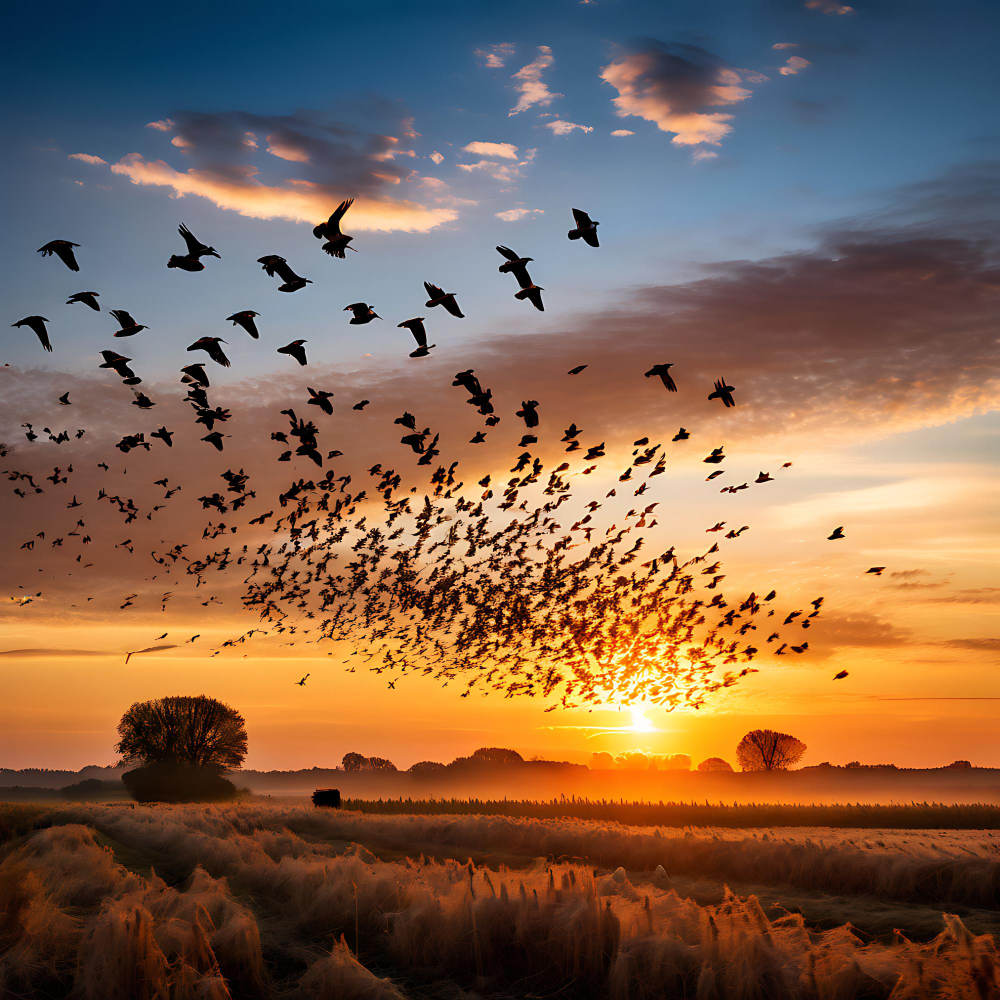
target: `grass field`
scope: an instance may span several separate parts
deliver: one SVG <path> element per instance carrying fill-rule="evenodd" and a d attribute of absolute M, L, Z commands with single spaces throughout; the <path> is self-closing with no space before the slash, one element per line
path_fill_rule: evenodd
<path fill-rule="evenodd" d="M 909 830 L 629 826 L 608 820 L 454 813 L 329 811 L 256 799 L 225 806 L 147 806 L 75 803 L 60 807 L 6 806 L 0 816 L 0 996 L 115 998 L 383 998 L 562 997 L 851 1000 L 855 998 L 989 998 L 999 995 L 1000 838 L 991 830 Z"/>

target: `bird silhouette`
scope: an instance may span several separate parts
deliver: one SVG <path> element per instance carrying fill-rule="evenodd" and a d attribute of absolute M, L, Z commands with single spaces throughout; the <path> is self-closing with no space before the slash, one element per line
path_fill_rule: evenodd
<path fill-rule="evenodd" d="M 348 247 L 353 238 L 342 233 L 340 226 L 342 218 L 354 203 L 354 199 L 352 198 L 341 202 L 326 222 L 318 225 L 313 229 L 313 235 L 319 239 L 325 239 L 322 249 L 331 256 L 342 259 L 346 257 L 345 250 L 349 249 L 357 251 L 355 247 Z"/>
<path fill-rule="evenodd" d="M 203 336 L 187 347 L 187 351 L 201 350 L 205 351 L 212 360 L 224 367 L 231 367 L 231 363 L 220 345 L 228 343 L 220 338 L 211 336 Z"/>
<path fill-rule="evenodd" d="M 175 268 L 190 272 L 199 272 L 205 270 L 205 265 L 201 263 L 197 256 L 189 255 L 171 255 L 167 263 L 167 268 Z"/>
<path fill-rule="evenodd" d="M 66 304 L 81 303 L 86 305 L 95 311 L 100 311 L 100 307 L 97 300 L 99 293 L 91 291 L 85 291 L 72 294 L 68 299 Z"/>
<path fill-rule="evenodd" d="M 363 302 L 356 302 L 345 307 L 343 311 L 349 311 L 353 313 L 352 319 L 348 322 L 353 325 L 361 325 L 366 324 L 375 319 L 381 319 L 371 306 Z"/>
<path fill-rule="evenodd" d="M 288 264 L 285 258 L 277 255 L 267 255 L 258 259 L 258 263 L 262 263 L 262 268 L 270 277 L 279 276 L 282 280 L 282 284 L 278 286 L 279 291 L 290 293 L 304 288 L 306 284 L 312 283 L 310 279 L 306 279 L 296 274 Z"/>
<path fill-rule="evenodd" d="M 845 538 L 843 530 L 843 525 L 835 528 L 831 534 L 829 535 L 827 540 L 837 540 Z"/>
<path fill-rule="evenodd" d="M 124 310 L 117 309 L 110 311 L 110 315 L 119 323 L 119 329 L 112 335 L 119 338 L 133 336 L 139 333 L 141 330 L 148 329 L 146 325 L 138 324 L 128 312 Z"/>
<path fill-rule="evenodd" d="M 425 307 L 443 306 L 446 311 L 457 318 L 464 318 L 464 315 L 459 307 L 454 293 L 445 293 L 442 288 L 425 281 L 424 286 L 428 295 L 428 300 L 425 304 Z"/>
<path fill-rule="evenodd" d="M 309 404 L 318 406 L 322 411 L 328 415 L 333 415 L 333 409 L 332 405 L 329 401 L 335 394 L 324 390 L 317 391 L 311 387 L 307 387 L 310 394 Z"/>
<path fill-rule="evenodd" d="M 307 365 L 306 354 L 303 346 L 307 341 L 301 339 L 297 339 L 284 346 L 277 349 L 277 353 L 282 353 L 288 355 L 296 360 L 301 367 Z"/>
<path fill-rule="evenodd" d="M 252 310 L 244 310 L 227 317 L 227 321 L 232 321 L 233 325 L 242 327 L 253 339 L 259 339 L 259 334 L 255 322 L 255 318 L 260 314 Z"/>
<path fill-rule="evenodd" d="M 184 374 L 198 384 L 206 388 L 210 386 L 210 382 L 205 370 L 205 363 L 198 362 L 184 366 L 179 370 Z"/>
<path fill-rule="evenodd" d="M 735 387 L 727 385 L 724 378 L 714 381 L 714 391 L 708 395 L 708 400 L 720 399 L 726 408 L 732 407 L 736 405 L 732 394 L 735 390 Z"/>
<path fill-rule="evenodd" d="M 592 220 L 586 212 L 573 207 L 572 212 L 577 226 L 568 232 L 568 239 L 573 240 L 582 239 L 592 247 L 599 247 L 597 228 L 599 222 Z"/>
<path fill-rule="evenodd" d="M 582 365 L 578 365 L 567 372 L 568 375 L 578 375 L 588 367 L 590 367 L 586 364 Z"/>
<path fill-rule="evenodd" d="M 878 576 L 881 576 L 883 572 L 886 568 L 885 566 L 873 566 L 866 571 L 866 575 L 870 574 Z"/>
<path fill-rule="evenodd" d="M 73 248 L 81 245 L 65 240 L 54 240 L 47 243 L 41 248 L 37 252 L 45 256 L 57 255 L 71 271 L 79 271 L 80 269 L 74 254 Z"/>
<path fill-rule="evenodd" d="M 673 363 L 661 363 L 655 365 L 645 373 L 645 377 L 659 377 L 667 390 L 671 392 L 678 392 L 677 387 L 672 377 L 669 372 L 669 368 L 673 367 Z"/>
<path fill-rule="evenodd" d="M 141 380 L 128 365 L 131 359 L 109 350 L 101 350 L 104 361 L 99 367 L 114 370 L 123 380 L 126 385 L 138 384 Z"/>
<path fill-rule="evenodd" d="M 837 680 L 845 678 L 848 676 L 848 671 L 845 669 L 841 669 L 838 673 L 834 675 L 834 680 Z"/>
<path fill-rule="evenodd" d="M 15 328 L 26 326 L 34 332 L 44 350 L 48 352 L 52 352 L 53 348 L 51 344 L 47 329 L 45 325 L 48 321 L 45 317 L 34 315 L 25 317 L 11 325 Z"/>
<path fill-rule="evenodd" d="M 62 405 L 71 405 L 69 398 L 69 393 L 68 391 L 58 398 L 58 402 Z"/>
<path fill-rule="evenodd" d="M 293 682 L 298 686 L 304 687 L 309 676 L 311 676 L 311 673 L 308 673 L 302 677 L 299 681 Z"/>
<path fill-rule="evenodd" d="M 426 332 L 423 317 L 417 317 L 398 324 L 398 328 L 407 328 L 413 336 L 417 346 L 415 350 L 410 353 L 411 358 L 427 357 L 430 350 L 437 346 L 434 344 L 428 345 Z"/>
<path fill-rule="evenodd" d="M 183 223 L 179 227 L 178 231 L 185 243 L 187 248 L 187 252 L 186 256 L 196 260 L 203 256 L 212 256 L 221 259 L 221 255 L 214 248 L 200 242 Z"/>

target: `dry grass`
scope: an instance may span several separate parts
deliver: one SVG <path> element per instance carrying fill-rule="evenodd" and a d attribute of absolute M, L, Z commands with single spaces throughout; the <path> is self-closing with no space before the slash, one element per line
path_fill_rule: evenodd
<path fill-rule="evenodd" d="M 997 947 L 991 935 L 972 935 L 957 917 L 945 917 L 934 940 L 870 939 L 847 926 L 821 930 L 807 926 L 800 914 L 769 916 L 756 899 L 727 893 L 718 905 L 699 905 L 669 889 L 668 871 L 708 864 L 712 853 L 780 869 L 779 857 L 805 845 L 678 830 L 673 835 L 610 824 L 487 817 L 367 816 L 245 802 L 227 806 L 127 807 L 83 805 L 52 811 L 52 827 L 36 831 L 9 848 L 0 866 L 0 995 L 71 996 L 104 1000 L 249 997 L 398 999 L 402 997 L 539 996 L 638 998 L 849 1000 L 853 998 L 986 998 L 1000 995 Z M 842 842 L 819 850 L 835 882 L 848 856 L 878 858 L 883 880 L 908 857 L 900 847 L 865 851 Z M 459 863 L 450 845 L 478 841 L 485 847 L 540 857 L 516 870 Z M 926 879 L 933 853 L 914 857 L 907 876 L 894 876 L 899 892 L 971 891 L 971 881 Z M 568 840 L 612 872 L 597 876 L 589 863 L 540 860 Z M 367 847 L 409 839 L 415 856 L 380 861 Z M 822 866 L 808 852 L 783 869 L 819 880 Z M 997 866 L 987 845 L 965 856 L 969 864 Z M 174 876 L 166 881 L 146 865 L 167 862 Z M 419 853 L 424 842 L 439 844 L 438 861 Z M 644 869 L 633 862 L 660 859 Z"/>

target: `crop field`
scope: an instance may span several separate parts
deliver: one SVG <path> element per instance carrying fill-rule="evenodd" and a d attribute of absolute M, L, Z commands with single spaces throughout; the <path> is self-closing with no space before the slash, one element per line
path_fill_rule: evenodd
<path fill-rule="evenodd" d="M 112 998 L 296 998 L 322 1000 L 365 998 L 691 998 L 695 1000 L 850 1000 L 854 998 L 990 998 L 1000 995 L 1000 836 L 991 830 L 622 825 L 611 820 L 449 813 L 333 811 L 256 799 L 229 805 L 143 806 L 112 804 L 0 807 L 0 996 Z"/>

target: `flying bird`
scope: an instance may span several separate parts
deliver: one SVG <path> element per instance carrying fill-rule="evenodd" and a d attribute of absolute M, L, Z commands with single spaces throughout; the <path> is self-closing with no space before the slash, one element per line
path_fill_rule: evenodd
<path fill-rule="evenodd" d="M 127 652 L 125 662 L 126 666 L 133 655 L 137 655 L 159 651 L 168 649 L 177 648 L 175 644 L 165 644 L 163 645 L 157 645 L 134 651 Z"/>
<path fill-rule="evenodd" d="M 667 390 L 671 392 L 677 392 L 677 386 L 669 372 L 669 368 L 673 367 L 673 363 L 661 363 L 655 365 L 645 373 L 645 377 L 659 377 Z"/>
<path fill-rule="evenodd" d="M 846 669 L 842 669 L 835 675 L 833 679 L 837 680 L 845 678 L 848 676 L 848 672 Z"/>
<path fill-rule="evenodd" d="M 86 291 L 72 294 L 65 304 L 81 303 L 86 305 L 95 311 L 100 311 L 100 307 L 96 300 L 100 293 L 90 291 Z"/>
<path fill-rule="evenodd" d="M 350 311 L 354 314 L 349 322 L 353 325 L 361 325 L 366 324 L 377 318 L 382 319 L 367 303 L 361 302 L 356 302 L 345 307 L 343 311 Z"/>
<path fill-rule="evenodd" d="M 210 442 L 220 453 L 223 449 L 223 436 L 221 432 L 217 431 L 213 431 L 201 439 L 203 441 Z"/>
<path fill-rule="evenodd" d="M 34 332 L 45 351 L 52 352 L 53 350 L 45 324 L 48 322 L 47 318 L 40 316 L 32 315 L 24 318 L 12 324 L 12 327 L 17 328 L 26 326 Z"/>
<path fill-rule="evenodd" d="M 434 344 L 428 345 L 426 332 L 423 317 L 417 317 L 398 324 L 398 328 L 407 328 L 413 336 L 417 345 L 416 349 L 409 354 L 411 358 L 425 357 L 429 355 L 429 351 L 437 345 Z"/>
<path fill-rule="evenodd" d="M 866 575 L 870 574 L 878 576 L 881 576 L 883 572 L 886 568 L 885 566 L 875 566 L 870 568 L 866 571 Z"/>
<path fill-rule="evenodd" d="M 300 366 L 305 366 L 307 363 L 305 351 L 303 345 L 308 341 L 301 339 L 297 339 L 285 346 L 277 349 L 277 353 L 283 353 L 288 355 L 296 360 Z"/>
<path fill-rule="evenodd" d="M 270 277 L 279 276 L 282 280 L 282 284 L 278 286 L 279 291 L 291 293 L 304 288 L 306 284 L 312 283 L 310 279 L 306 279 L 296 274 L 288 264 L 285 258 L 277 255 L 267 255 L 257 260 L 262 264 L 262 268 Z"/>
<path fill-rule="evenodd" d="M 129 366 L 131 359 L 109 350 L 102 350 L 101 353 L 104 358 L 104 362 L 98 367 L 114 370 L 123 380 L 125 385 L 132 385 L 137 384 L 141 381 Z"/>
<path fill-rule="evenodd" d="M 464 315 L 459 307 L 454 293 L 445 293 L 442 288 L 425 281 L 424 286 L 429 297 L 424 307 L 443 306 L 446 311 L 457 318 L 464 318 Z"/>
<path fill-rule="evenodd" d="M 735 387 L 727 385 L 724 378 L 714 381 L 714 391 L 708 397 L 709 400 L 716 399 L 720 399 L 726 408 L 733 407 L 736 405 L 732 394 L 735 390 Z"/>
<path fill-rule="evenodd" d="M 843 525 L 835 528 L 827 540 L 836 540 L 845 538 L 843 530 Z"/>
<path fill-rule="evenodd" d="M 592 247 L 599 247 L 597 228 L 599 222 L 592 220 L 586 212 L 573 207 L 572 211 L 577 227 L 568 232 L 568 239 L 573 240 L 582 239 Z"/>
<path fill-rule="evenodd" d="M 204 387 L 209 387 L 210 383 L 205 371 L 205 363 L 192 363 L 181 368 L 180 371 L 190 378 L 198 384 Z"/>
<path fill-rule="evenodd" d="M 142 330 L 149 328 L 144 325 L 138 324 L 128 312 L 124 310 L 110 310 L 110 315 L 118 322 L 120 329 L 114 333 L 114 337 L 125 337 L 134 336 Z"/>
<path fill-rule="evenodd" d="M 259 339 L 259 334 L 255 322 L 255 318 L 260 314 L 252 310 L 244 310 L 227 317 L 227 321 L 232 321 L 233 325 L 242 327 L 253 339 Z"/>
<path fill-rule="evenodd" d="M 307 387 L 310 394 L 309 404 L 318 406 L 326 415 L 333 415 L 333 410 L 332 405 L 329 401 L 335 394 L 324 390 L 317 391 L 311 387 Z"/>
<path fill-rule="evenodd" d="M 164 442 L 168 447 L 172 447 L 172 437 L 174 432 L 168 430 L 164 427 L 160 427 L 157 431 L 152 432 L 150 436 L 158 438 L 164 441 Z"/>
<path fill-rule="evenodd" d="M 231 362 L 225 354 L 220 345 L 228 342 L 217 337 L 207 336 L 203 336 L 195 342 L 187 347 L 187 351 L 201 350 L 205 351 L 212 360 L 224 367 L 231 367 Z"/>
<path fill-rule="evenodd" d="M 306 675 L 302 677 L 299 681 L 293 683 L 299 686 L 303 686 L 304 687 L 309 676 L 311 676 L 311 673 L 307 673 Z"/>
<path fill-rule="evenodd" d="M 568 375 L 578 375 L 588 367 L 590 367 L 586 364 L 582 365 L 578 365 L 567 372 Z"/>
<path fill-rule="evenodd" d="M 178 232 L 184 240 L 187 248 L 187 256 L 197 259 L 203 256 L 212 256 L 221 259 L 221 255 L 212 247 L 204 244 L 196 238 L 186 226 L 182 223 L 179 227 Z"/>
<path fill-rule="evenodd" d="M 168 260 L 167 267 L 181 269 L 193 273 L 205 270 L 205 265 L 201 263 L 197 256 L 189 255 L 171 255 Z"/>
<path fill-rule="evenodd" d="M 58 402 L 62 405 L 72 405 L 69 399 L 69 393 L 68 391 L 58 398 Z"/>
<path fill-rule="evenodd" d="M 334 257 L 342 259 L 346 257 L 346 248 L 357 252 L 355 248 L 348 246 L 354 237 L 342 234 L 340 223 L 343 217 L 353 204 L 355 199 L 351 198 L 341 202 L 326 222 L 318 225 L 313 229 L 313 235 L 317 238 L 326 240 L 322 247 L 325 252 Z"/>
<path fill-rule="evenodd" d="M 57 255 L 71 271 L 79 271 L 79 266 L 74 255 L 73 248 L 81 245 L 65 240 L 54 240 L 47 243 L 41 248 L 37 252 L 45 256 Z"/>

